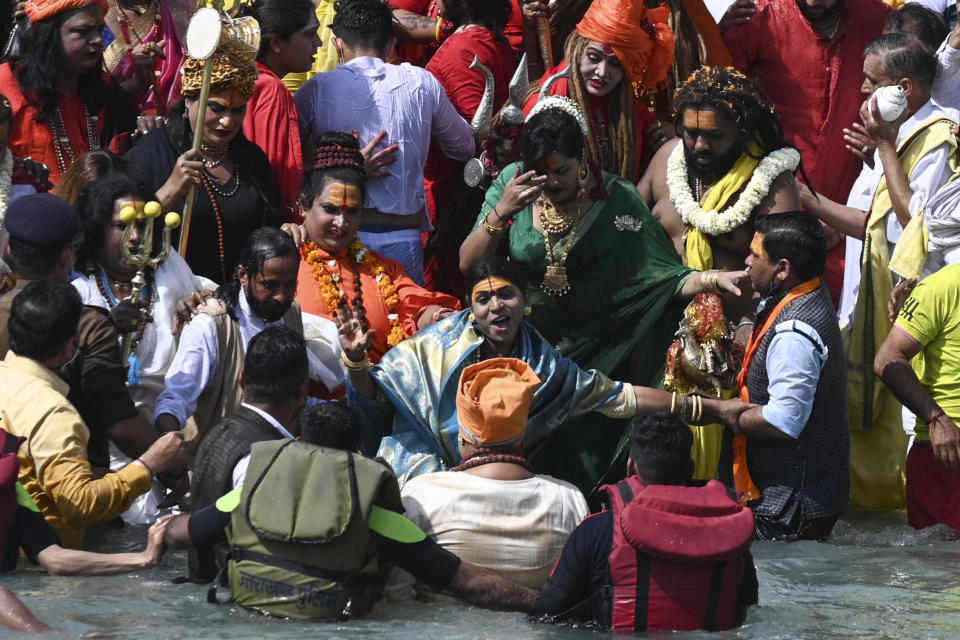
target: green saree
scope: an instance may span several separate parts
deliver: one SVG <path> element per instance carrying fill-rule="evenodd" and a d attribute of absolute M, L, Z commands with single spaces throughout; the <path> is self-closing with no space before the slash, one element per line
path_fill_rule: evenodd
<path fill-rule="evenodd" d="M 611 174 L 604 174 L 608 197 L 594 203 L 584 214 L 565 263 L 571 290 L 561 297 L 551 297 L 540 287 L 546 267 L 546 249 L 543 235 L 533 225 L 532 206 L 519 212 L 505 237 L 508 259 L 522 266 L 529 283 L 527 293 L 533 312 L 529 319 L 548 342 L 584 369 L 595 369 L 613 378 L 655 388 L 661 385 L 666 351 L 678 326 L 685 303 L 674 298 L 692 271 L 683 265 L 670 240 L 631 183 Z M 625 474 L 622 436 L 626 423 L 591 413 L 564 425 L 531 458 L 537 470 L 572 482 L 588 494 L 600 484 Z M 476 225 L 496 205 L 513 170 L 512 166 L 503 169 L 488 191 Z M 560 256 L 568 238 L 563 236 L 554 246 L 553 255 Z"/>

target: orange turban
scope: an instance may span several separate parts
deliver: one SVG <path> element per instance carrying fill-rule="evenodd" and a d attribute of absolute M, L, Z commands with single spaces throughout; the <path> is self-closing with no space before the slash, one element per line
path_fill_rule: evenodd
<path fill-rule="evenodd" d="M 675 37 L 669 24 L 670 10 L 665 6 L 653 9 L 646 9 L 642 0 L 594 0 L 575 29 L 583 37 L 612 47 L 635 89 L 639 86 L 652 89 L 665 80 L 673 61 Z M 572 65 L 576 61 L 567 61 Z"/>
<path fill-rule="evenodd" d="M 541 380 L 526 362 L 512 358 L 494 358 L 467 367 L 461 375 L 456 402 L 461 435 L 475 445 L 486 447 L 509 445 L 521 440 L 526 427 L 530 405 Z"/>
<path fill-rule="evenodd" d="M 48 19 L 58 14 L 91 5 L 95 5 L 101 7 L 105 15 L 108 9 L 108 5 L 107 0 L 26 0 L 25 9 L 28 19 L 31 24 L 40 21 Z"/>

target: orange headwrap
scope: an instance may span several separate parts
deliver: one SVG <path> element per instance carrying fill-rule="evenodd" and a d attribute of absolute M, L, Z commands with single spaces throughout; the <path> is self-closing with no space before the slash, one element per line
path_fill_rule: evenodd
<path fill-rule="evenodd" d="M 526 362 L 512 358 L 494 358 L 467 367 L 461 375 L 456 402 L 461 435 L 475 445 L 485 447 L 509 445 L 521 439 L 526 427 L 530 405 L 541 380 Z"/>
<path fill-rule="evenodd" d="M 642 0 L 594 0 L 575 29 L 584 38 L 605 44 L 613 48 L 634 88 L 642 87 L 652 89 L 665 80 L 673 61 L 674 49 L 674 35 L 668 23 L 671 11 L 665 6 L 647 10 Z M 576 60 L 567 62 L 576 65 Z"/>
<path fill-rule="evenodd" d="M 101 7 L 105 15 L 108 9 L 108 4 L 107 0 L 26 0 L 25 9 L 28 19 L 31 24 L 40 21 L 48 19 L 58 14 L 91 5 L 95 5 Z"/>

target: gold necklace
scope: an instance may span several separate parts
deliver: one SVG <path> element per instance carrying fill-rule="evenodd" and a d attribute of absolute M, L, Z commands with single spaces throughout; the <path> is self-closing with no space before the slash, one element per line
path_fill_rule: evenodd
<path fill-rule="evenodd" d="M 572 220 L 572 229 L 558 259 L 554 261 L 553 249 L 550 240 L 550 233 L 545 230 L 543 234 L 546 248 L 546 264 L 544 276 L 541 287 L 547 295 L 559 297 L 565 295 L 570 289 L 565 263 L 568 254 L 575 240 L 578 226 L 581 219 L 580 214 L 583 202 L 581 198 L 577 208 L 576 218 Z"/>
<path fill-rule="evenodd" d="M 552 201 L 552 199 L 543 191 L 536 202 L 539 208 L 538 214 L 543 230 L 548 234 L 560 236 L 568 232 L 573 225 L 574 218 Z M 578 214 L 583 201 L 583 191 L 581 190 L 574 199 Z"/>

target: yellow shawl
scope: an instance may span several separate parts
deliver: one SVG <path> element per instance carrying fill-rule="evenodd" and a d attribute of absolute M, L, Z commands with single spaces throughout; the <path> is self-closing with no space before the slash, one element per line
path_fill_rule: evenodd
<path fill-rule="evenodd" d="M 703 196 L 699 206 L 705 211 L 721 211 L 728 206 L 730 200 L 740 192 L 751 178 L 762 157 L 762 152 L 757 143 L 752 143 L 749 153 L 742 154 L 728 173 L 712 185 Z M 708 236 L 691 225 L 686 233 L 685 244 L 685 262 L 689 267 L 701 271 L 710 270 L 713 266 L 713 255 Z"/>

